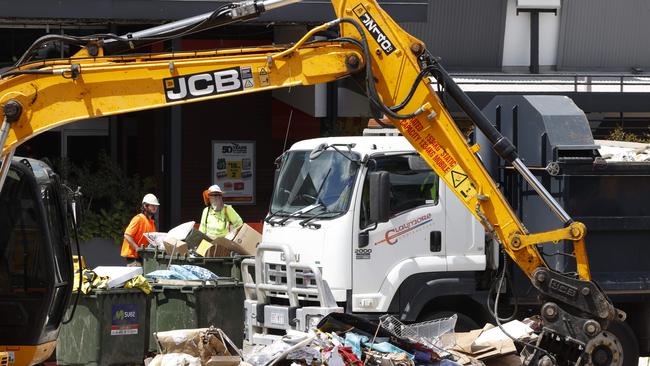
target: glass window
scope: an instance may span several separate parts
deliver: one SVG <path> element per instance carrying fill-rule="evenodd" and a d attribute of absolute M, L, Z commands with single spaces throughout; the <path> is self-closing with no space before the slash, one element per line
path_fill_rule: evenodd
<path fill-rule="evenodd" d="M 65 312 L 64 310 L 67 294 L 69 290 L 68 286 L 64 286 L 64 281 L 68 281 L 73 275 L 71 271 L 71 253 L 68 249 L 69 240 L 67 230 L 67 223 L 64 210 L 61 192 L 57 177 L 53 177 L 54 182 L 42 189 L 43 201 L 46 211 L 52 244 L 52 248 L 54 256 L 54 269 L 55 283 L 60 286 L 55 289 L 53 304 L 48 315 L 48 325 L 52 327 L 57 326 Z"/>
<path fill-rule="evenodd" d="M 64 259 L 66 254 L 64 245 L 67 241 L 63 213 L 61 210 L 59 199 L 59 192 L 55 190 L 52 185 L 42 189 L 43 201 L 46 211 L 51 238 L 54 244 L 52 249 L 56 252 L 55 259 Z M 55 266 L 56 282 L 63 282 L 62 268 L 59 267 L 66 264 L 55 260 Z"/>
<path fill-rule="evenodd" d="M 18 171 L 10 170 L 6 179 L 0 198 L 0 248 L 2 252 L 4 261 L 2 277 L 0 288 L 0 293 L 36 293 L 47 288 L 48 279 L 46 268 L 47 253 L 44 253 L 39 244 L 45 241 L 39 222 L 38 198 L 32 196 L 33 192 Z"/>
<path fill-rule="evenodd" d="M 333 214 L 339 214 L 347 211 L 351 199 L 359 164 L 353 161 L 356 157 L 348 152 L 339 152 L 332 150 L 326 150 L 315 159 L 310 160 L 308 151 L 293 151 L 286 154 L 283 160 L 276 187 L 274 193 L 271 206 L 271 214 L 286 215 L 300 211 L 312 215 L 316 208 L 320 207 L 319 217 L 326 211 Z"/>
<path fill-rule="evenodd" d="M 439 178 L 433 170 L 413 170 L 409 161 L 409 155 L 413 160 L 413 154 L 407 155 L 399 155 L 378 157 L 373 159 L 374 163 L 369 163 L 368 173 L 380 171 L 385 171 L 389 173 L 390 189 L 390 212 L 391 216 L 427 204 L 437 205 L 439 198 Z M 369 199 L 369 180 L 367 176 L 365 178 L 361 202 L 360 227 L 364 228 L 370 225 L 369 214 L 370 214 Z"/>
<path fill-rule="evenodd" d="M 50 301 L 51 278 L 49 252 L 47 248 L 49 241 L 43 230 L 39 191 L 35 191 L 34 182 L 21 170 L 10 168 L 0 195 L 0 271 L 0 312 L 13 315 L 9 317 L 5 316 L 0 318 L 0 341 L 4 344 L 22 344 L 17 342 L 33 342 L 32 338 L 40 334 L 43 323 L 43 304 Z"/>

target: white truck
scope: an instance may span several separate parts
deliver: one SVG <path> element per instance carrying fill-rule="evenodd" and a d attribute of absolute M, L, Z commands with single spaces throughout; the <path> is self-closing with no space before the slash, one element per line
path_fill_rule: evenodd
<path fill-rule="evenodd" d="M 246 289 L 246 336 L 252 343 L 269 343 L 287 329 L 307 330 L 329 312 L 342 311 L 370 318 L 389 313 L 408 323 L 458 314 L 457 330 L 475 327 L 493 319 L 486 305 L 500 276 L 499 249 L 446 185 L 426 166 L 405 139 L 399 136 L 325 137 L 298 142 L 279 159 L 275 191 L 256 259 L 245 261 Z M 497 96 L 483 110 L 496 127 L 518 145 L 520 156 L 570 215 L 587 224 L 589 244 L 587 248 L 592 276 L 614 304 L 628 314 L 626 322 L 614 322 L 590 343 L 598 359 L 615 361 L 595 364 L 636 365 L 639 354 L 650 355 L 650 270 L 646 262 L 650 254 L 650 197 L 639 188 L 650 185 L 650 161 L 606 161 L 608 152 L 592 137 L 587 117 L 569 98 L 560 96 Z M 548 208 L 535 193 L 489 150 L 481 149 L 481 159 L 526 227 L 539 233 L 558 224 L 549 218 Z M 500 316 L 536 314 L 541 303 L 539 295 L 523 272 L 508 264 L 508 280 L 501 296 Z M 571 261 L 557 253 L 570 252 L 573 243 L 561 242 L 542 251 L 549 266 L 558 271 L 576 270 Z M 480 146 L 488 146 L 480 132 L 475 138 Z M 456 176 L 451 182 L 462 185 L 463 176 Z M 368 130 L 380 135 L 385 130 Z"/>
<path fill-rule="evenodd" d="M 484 305 L 490 280 L 485 280 L 487 269 L 496 267 L 497 246 L 486 248 L 485 230 L 420 157 L 404 137 L 400 136 L 388 129 L 366 130 L 363 136 L 317 138 L 298 142 L 279 158 L 274 193 L 256 258 L 244 261 L 246 338 L 253 343 L 268 344 L 290 329 L 305 330 L 316 325 L 322 317 L 331 312 L 349 312 L 370 317 L 392 312 L 405 321 L 427 320 L 458 312 L 458 327 L 470 329 L 488 318 Z M 464 177 L 458 176 L 459 185 Z M 256 268 L 254 280 L 252 266 Z"/>

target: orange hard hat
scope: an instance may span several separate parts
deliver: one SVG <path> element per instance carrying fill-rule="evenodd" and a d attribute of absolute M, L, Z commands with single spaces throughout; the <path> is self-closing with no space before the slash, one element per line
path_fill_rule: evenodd
<path fill-rule="evenodd" d="M 205 206 L 209 206 L 210 205 L 209 196 L 209 191 L 207 189 L 202 192 L 203 199 Z"/>

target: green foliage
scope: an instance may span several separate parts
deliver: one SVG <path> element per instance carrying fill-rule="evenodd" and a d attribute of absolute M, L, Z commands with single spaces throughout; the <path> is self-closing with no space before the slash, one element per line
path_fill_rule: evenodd
<path fill-rule="evenodd" d="M 621 126 L 617 126 L 607 137 L 608 140 L 620 141 L 633 142 L 646 143 L 650 143 L 650 133 L 646 133 L 642 135 L 640 135 L 630 132 L 626 132 Z"/>
<path fill-rule="evenodd" d="M 84 215 L 83 221 L 79 231 L 80 240 L 85 241 L 95 238 L 111 238 L 118 244 L 122 243 L 123 233 L 131 218 L 134 214 L 134 210 L 127 208 L 123 201 L 117 201 L 109 210 L 101 209 L 97 212 L 91 210 L 87 210 Z"/>
<path fill-rule="evenodd" d="M 104 152 L 100 152 L 96 161 L 86 162 L 79 166 L 67 160 L 62 160 L 57 164 L 61 175 L 69 186 L 73 187 L 80 186 L 82 194 L 83 216 L 79 230 L 80 240 L 84 241 L 94 238 L 112 238 L 118 245 L 122 242 L 124 230 L 132 217 L 140 211 L 140 204 L 142 197 L 154 187 L 154 181 L 152 177 L 142 179 L 138 175 L 128 176 L 119 165 L 112 161 L 110 157 Z"/>

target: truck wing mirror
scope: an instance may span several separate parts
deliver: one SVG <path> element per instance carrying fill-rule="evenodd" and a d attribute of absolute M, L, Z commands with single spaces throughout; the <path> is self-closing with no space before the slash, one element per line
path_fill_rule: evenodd
<path fill-rule="evenodd" d="M 370 221 L 374 223 L 381 223 L 389 221 L 390 211 L 390 188 L 389 173 L 385 171 L 381 171 L 379 172 L 375 172 L 369 173 L 369 181 L 370 217 Z"/>
<path fill-rule="evenodd" d="M 277 157 L 274 162 L 275 169 L 274 170 L 274 176 L 273 187 L 277 187 L 277 184 L 279 176 L 280 171 L 282 167 L 282 162 L 285 155 L 285 153 L 283 153 L 283 154 Z"/>
<path fill-rule="evenodd" d="M 432 171 L 432 169 L 421 156 L 417 155 L 409 155 L 408 157 L 408 161 L 409 169 L 418 172 L 425 172 Z"/>
<path fill-rule="evenodd" d="M 316 147 L 310 152 L 309 157 L 310 160 L 314 160 L 318 158 L 324 151 L 328 149 L 329 145 L 325 143 L 322 143 Z"/>

